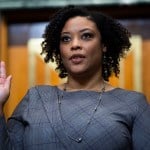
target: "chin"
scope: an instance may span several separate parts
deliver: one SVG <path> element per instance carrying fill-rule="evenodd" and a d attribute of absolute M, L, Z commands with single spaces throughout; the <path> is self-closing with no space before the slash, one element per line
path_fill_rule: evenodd
<path fill-rule="evenodd" d="M 74 76 L 82 76 L 87 75 L 87 71 L 83 70 L 85 71 L 81 70 L 83 71 L 71 71 L 70 74 L 72 74 Z"/>

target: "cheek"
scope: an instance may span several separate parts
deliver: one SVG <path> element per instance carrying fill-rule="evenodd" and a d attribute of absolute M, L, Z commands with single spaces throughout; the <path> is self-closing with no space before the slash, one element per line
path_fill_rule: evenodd
<path fill-rule="evenodd" d="M 68 54 L 67 50 L 63 48 L 60 49 L 60 54 L 62 62 L 65 66 L 66 66 L 68 58 L 69 57 Z"/>
<path fill-rule="evenodd" d="M 64 46 L 60 46 L 60 53 L 62 60 L 66 55 L 66 51 Z"/>
<path fill-rule="evenodd" d="M 102 56 L 102 49 L 99 44 L 96 44 L 92 46 L 87 46 L 88 51 L 88 55 L 90 59 L 100 62 L 101 62 Z"/>
<path fill-rule="evenodd" d="M 61 43 L 59 48 L 60 50 L 60 55 L 64 54 L 63 53 L 63 46 L 61 46 Z"/>
<path fill-rule="evenodd" d="M 89 54 L 89 55 L 93 56 L 94 55 L 99 55 L 101 53 L 102 49 L 99 44 L 96 43 L 91 45 L 86 45 L 86 48 Z"/>

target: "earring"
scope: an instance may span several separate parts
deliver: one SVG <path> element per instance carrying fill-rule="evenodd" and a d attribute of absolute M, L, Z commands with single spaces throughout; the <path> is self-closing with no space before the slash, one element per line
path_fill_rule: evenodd
<path fill-rule="evenodd" d="M 108 77 L 108 72 L 107 65 L 108 67 L 107 58 L 104 52 L 103 59 L 103 74 L 105 79 L 109 78 Z"/>

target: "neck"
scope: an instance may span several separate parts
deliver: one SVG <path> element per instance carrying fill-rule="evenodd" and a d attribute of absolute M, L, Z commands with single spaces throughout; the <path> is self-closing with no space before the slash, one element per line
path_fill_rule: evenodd
<path fill-rule="evenodd" d="M 68 75 L 68 80 L 66 84 L 65 82 L 65 87 L 64 85 L 65 90 L 87 90 L 100 91 L 103 87 L 105 82 L 101 76 L 95 76 L 92 78 L 83 78 L 85 77 L 80 78 L 69 76 Z"/>

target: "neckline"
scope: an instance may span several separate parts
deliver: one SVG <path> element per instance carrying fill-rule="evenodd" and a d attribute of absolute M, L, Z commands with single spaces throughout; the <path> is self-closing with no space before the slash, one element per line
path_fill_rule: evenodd
<path fill-rule="evenodd" d="M 82 89 L 83 90 L 78 89 L 80 90 L 70 91 L 65 91 L 62 89 L 61 89 L 57 86 L 55 86 L 58 91 L 65 93 L 74 93 L 87 92 L 96 93 L 100 93 L 98 91 L 90 90 L 84 90 Z M 115 87 L 111 89 L 104 92 L 103 94 L 115 92 L 116 90 L 121 89 L 119 87 Z"/>

